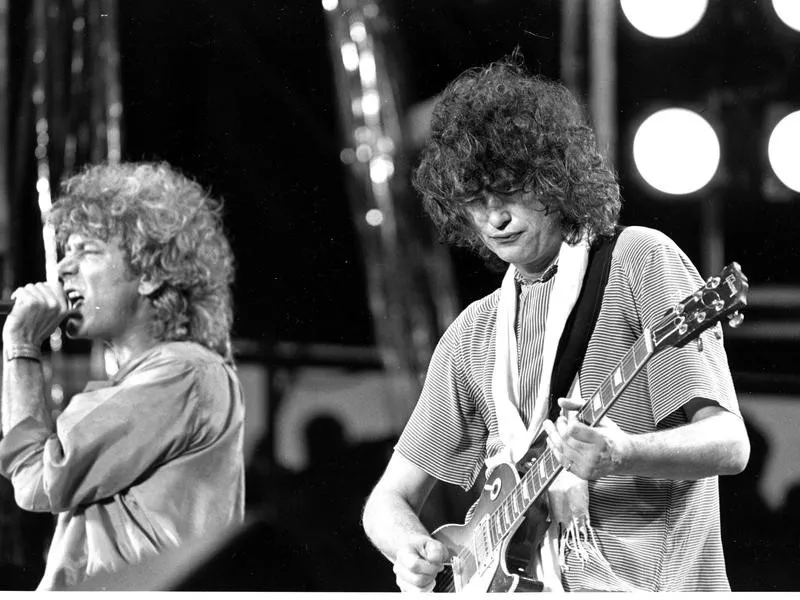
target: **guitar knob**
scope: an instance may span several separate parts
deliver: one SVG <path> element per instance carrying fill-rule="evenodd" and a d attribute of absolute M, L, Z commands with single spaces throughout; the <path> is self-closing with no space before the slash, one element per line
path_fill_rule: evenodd
<path fill-rule="evenodd" d="M 732 328 L 736 328 L 740 326 L 744 319 L 744 317 L 739 311 L 735 311 L 729 318 L 729 324 Z"/>

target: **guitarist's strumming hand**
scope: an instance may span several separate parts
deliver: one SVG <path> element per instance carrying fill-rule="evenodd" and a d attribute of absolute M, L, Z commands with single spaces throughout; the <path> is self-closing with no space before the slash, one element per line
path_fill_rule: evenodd
<path fill-rule="evenodd" d="M 429 592 L 433 590 L 436 575 L 442 570 L 449 555 L 445 546 L 440 542 L 430 537 L 421 535 L 410 539 L 407 543 L 398 549 L 394 563 L 394 570 L 398 587 L 404 592 Z"/>
<path fill-rule="evenodd" d="M 604 417 L 594 428 L 584 424 L 573 418 L 568 419 L 561 415 L 554 423 L 547 419 L 542 426 L 548 435 L 547 443 L 556 458 L 566 470 L 571 472 L 583 479 L 590 480 L 598 479 L 604 476 L 620 472 L 630 446 L 630 436 L 619 428 L 611 419 Z M 584 404 L 580 399 L 559 398 L 558 402 L 561 407 L 569 411 L 577 410 Z"/>

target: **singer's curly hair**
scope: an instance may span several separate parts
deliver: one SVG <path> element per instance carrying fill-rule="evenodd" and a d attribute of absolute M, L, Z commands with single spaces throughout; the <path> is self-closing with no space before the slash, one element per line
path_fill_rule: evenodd
<path fill-rule="evenodd" d="M 191 340 L 201 344 L 232 361 L 230 334 L 233 318 L 231 288 L 234 277 L 234 258 L 222 225 L 222 203 L 210 197 L 197 182 L 191 180 L 166 163 L 132 163 L 92 165 L 62 183 L 61 195 L 45 219 L 55 227 L 57 241 L 62 251 L 71 233 L 107 240 L 118 239 L 134 277 L 144 275 L 161 286 L 148 297 L 154 309 L 151 331 L 156 339 L 167 341 Z"/>
<path fill-rule="evenodd" d="M 547 212 L 557 211 L 562 227 L 562 238 L 569 243 L 576 243 L 585 231 L 591 238 L 612 234 L 619 216 L 621 200 L 617 177 L 601 154 L 583 108 L 568 89 L 561 84 L 526 72 L 521 55 L 516 50 L 512 55 L 490 65 L 465 71 L 445 88 L 433 111 L 430 136 L 421 154 L 420 163 L 413 175 L 413 185 L 422 196 L 425 209 L 445 241 L 474 249 L 486 259 L 494 257 L 482 243 L 466 211 L 467 201 L 478 198 L 484 191 L 501 192 L 523 189 L 544 204 Z"/>

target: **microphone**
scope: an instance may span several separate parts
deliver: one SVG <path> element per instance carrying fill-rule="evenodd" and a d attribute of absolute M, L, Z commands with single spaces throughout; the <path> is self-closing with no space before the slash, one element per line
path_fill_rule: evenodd
<path fill-rule="evenodd" d="M 10 314 L 15 304 L 15 300 L 11 299 L 6 300 L 0 300 L 0 321 Z M 65 319 L 72 315 L 72 311 L 66 315 Z"/>

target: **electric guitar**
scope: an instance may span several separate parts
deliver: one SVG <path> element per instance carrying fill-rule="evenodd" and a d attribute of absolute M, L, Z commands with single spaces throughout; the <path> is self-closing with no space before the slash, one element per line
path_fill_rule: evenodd
<path fill-rule="evenodd" d="M 447 592 L 475 591 L 488 592 L 541 591 L 544 585 L 535 579 L 531 561 L 532 551 L 540 543 L 549 524 L 546 512 L 542 507 L 543 494 L 563 468 L 547 446 L 522 477 L 513 463 L 500 463 L 487 474 L 484 489 L 477 501 L 471 517 L 464 525 L 448 524 L 437 529 L 431 536 L 447 546 L 449 557 L 445 568 L 437 577 L 434 591 Z M 638 372 L 655 353 L 669 347 L 680 347 L 727 316 L 731 327 L 736 327 L 744 320 L 739 310 L 745 306 L 748 282 L 737 263 L 730 263 L 718 275 L 710 277 L 700 289 L 677 304 L 653 327 L 646 329 L 612 372 L 577 413 L 577 419 L 594 428 Z"/>

